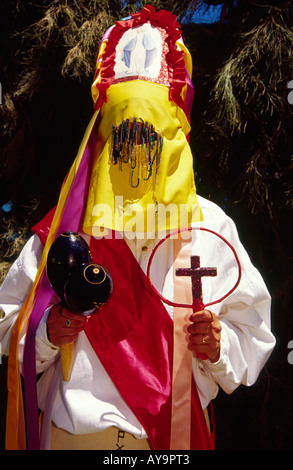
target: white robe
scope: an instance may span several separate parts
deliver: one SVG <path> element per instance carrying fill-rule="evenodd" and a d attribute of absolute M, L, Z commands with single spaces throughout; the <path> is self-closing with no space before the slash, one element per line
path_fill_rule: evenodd
<path fill-rule="evenodd" d="M 227 393 L 231 393 L 241 384 L 249 386 L 254 383 L 272 351 L 276 341 L 270 330 L 270 295 L 260 274 L 252 264 L 238 237 L 234 223 L 219 207 L 205 199 L 198 197 L 205 220 L 195 225 L 210 229 L 224 236 L 234 247 L 240 260 L 242 268 L 241 282 L 235 291 L 223 301 L 208 308 L 218 315 L 222 327 L 220 359 L 215 363 L 193 357 L 193 371 L 203 409 L 216 397 L 219 386 Z M 145 431 L 125 402 L 114 385 L 97 357 L 84 332 L 80 332 L 74 348 L 74 361 L 71 379 L 67 382 L 60 381 L 52 413 L 52 419 L 58 427 L 76 434 L 90 433 L 103 430 L 111 426 L 115 426 L 130 433 L 139 438 L 146 437 Z M 11 268 L 0 290 L 0 307 L 6 315 L 0 322 L 1 354 L 8 354 L 11 330 L 18 313 L 35 277 L 43 248 L 39 239 L 35 234 L 30 239 Z M 235 264 L 226 246 L 214 237 L 207 239 L 202 235 L 199 252 L 198 241 L 195 248 L 201 259 L 201 266 L 217 266 L 219 276 L 212 278 L 202 278 L 204 304 L 219 298 L 233 286 L 236 278 Z M 38 384 L 39 408 L 45 409 L 47 395 L 59 354 L 59 348 L 49 342 L 46 333 L 46 312 L 38 327 L 36 343 L 37 372 L 44 372 Z M 160 292 L 167 298 L 172 298 L 173 285 L 171 245 L 167 241 L 153 259 L 154 285 L 160 285 Z M 129 246 L 143 270 L 146 272 L 149 256 L 157 240 L 136 239 L 126 239 Z M 23 344 L 18 350 L 22 362 Z M 167 308 L 172 317 L 172 307 Z"/>

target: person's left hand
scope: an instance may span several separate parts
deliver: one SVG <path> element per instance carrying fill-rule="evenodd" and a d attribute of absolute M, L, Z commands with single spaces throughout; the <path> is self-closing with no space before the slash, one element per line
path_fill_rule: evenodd
<path fill-rule="evenodd" d="M 207 310 L 202 310 L 194 313 L 189 318 L 192 323 L 186 328 L 190 334 L 188 344 L 188 348 L 194 352 L 203 353 L 213 362 L 218 361 L 220 354 L 221 327 L 218 316 Z"/>

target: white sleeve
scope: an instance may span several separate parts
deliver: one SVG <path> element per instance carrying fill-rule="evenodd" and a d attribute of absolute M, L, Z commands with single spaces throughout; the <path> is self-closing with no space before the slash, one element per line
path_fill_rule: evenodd
<path fill-rule="evenodd" d="M 214 221 L 213 227 L 218 226 L 217 231 L 227 238 L 234 247 L 241 263 L 242 273 L 240 284 L 234 292 L 216 308 L 222 328 L 221 335 L 221 349 L 220 360 L 216 363 L 212 363 L 208 360 L 201 362 L 207 376 L 214 381 L 227 393 L 231 393 L 238 385 L 243 384 L 248 386 L 254 383 L 265 364 L 275 345 L 275 339 L 270 328 L 270 313 L 271 299 L 267 288 L 259 272 L 253 265 L 247 253 L 240 242 L 234 222 L 222 213 L 219 208 L 216 218 L 218 222 Z M 214 312 L 215 307 L 209 307 Z"/>
<path fill-rule="evenodd" d="M 25 300 L 30 291 L 37 273 L 39 264 L 43 250 L 43 246 L 38 236 L 34 234 L 27 242 L 16 261 L 12 265 L 0 289 L 0 308 L 5 315 L 0 321 L 0 353 L 8 356 L 11 333 L 15 322 Z M 37 331 L 36 344 L 36 349 L 37 371 L 40 372 L 51 363 L 59 352 L 59 348 L 57 348 L 48 341 L 46 330 L 46 313 L 40 323 Z M 19 360 L 21 365 L 25 336 L 20 340 L 19 351 Z"/>
<path fill-rule="evenodd" d="M 4 314 L 4 316 L 0 321 L 0 335 L 1 353 L 4 355 L 8 355 L 9 346 L 11 331 L 20 310 L 32 286 L 34 280 L 37 273 L 39 261 L 43 250 L 42 245 L 38 237 L 34 235 L 27 242 L 16 261 L 12 265 L 7 275 L 0 288 L 0 308 Z"/>

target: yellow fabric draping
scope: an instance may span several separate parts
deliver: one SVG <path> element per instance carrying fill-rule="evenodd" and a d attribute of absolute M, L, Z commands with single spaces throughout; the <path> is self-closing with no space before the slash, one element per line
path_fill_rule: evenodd
<path fill-rule="evenodd" d="M 193 158 L 186 137 L 190 130 L 190 126 L 184 112 L 168 99 L 168 87 L 162 85 L 141 80 L 134 80 L 111 85 L 107 92 L 107 102 L 103 104 L 101 109 L 95 160 L 93 168 L 83 228 L 85 232 L 91 235 L 99 235 L 99 228 L 103 227 L 118 231 L 145 233 L 170 230 L 186 226 L 193 222 L 201 220 L 201 212 L 197 201 L 193 170 Z M 141 180 L 135 189 L 130 183 L 130 168 L 129 163 L 115 164 L 109 164 L 112 141 L 111 134 L 112 126 L 118 126 L 121 122 L 135 117 L 140 118 L 152 124 L 156 132 L 160 133 L 163 139 L 163 148 L 158 169 L 153 168 L 152 175 L 147 181 Z"/>

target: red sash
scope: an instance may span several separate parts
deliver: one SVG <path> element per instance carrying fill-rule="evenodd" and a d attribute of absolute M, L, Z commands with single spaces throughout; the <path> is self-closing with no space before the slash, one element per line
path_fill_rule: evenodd
<path fill-rule="evenodd" d="M 153 450 L 170 450 L 173 343 L 173 322 L 160 299 L 154 295 L 147 278 L 124 240 L 103 238 L 98 240 L 91 237 L 90 248 L 93 261 L 105 266 L 109 271 L 113 279 L 113 293 L 108 303 L 96 314 L 90 317 L 85 332 L 90 342 L 110 377 L 123 398 L 147 432 Z M 192 379 L 191 417 L 185 417 L 191 420 L 191 449 L 204 449 L 209 450 L 214 448 L 213 438 L 209 433 L 194 381 Z M 40 234 L 43 241 L 46 230 L 41 223 L 33 231 Z"/>
<path fill-rule="evenodd" d="M 93 260 L 105 266 L 110 272 L 113 279 L 113 294 L 107 305 L 97 314 L 90 318 L 85 331 L 93 347 L 112 380 L 125 400 L 147 432 L 153 450 L 165 450 L 170 448 L 171 398 L 173 350 L 173 323 L 166 309 L 159 298 L 155 296 L 151 289 L 147 278 L 123 239 L 108 239 L 104 238 L 99 240 L 92 238 L 90 245 Z M 191 449 L 209 449 L 213 447 L 195 385 L 193 380 L 192 412 Z"/>

